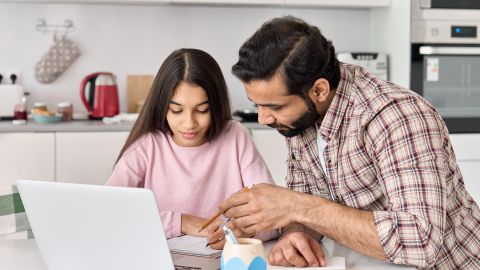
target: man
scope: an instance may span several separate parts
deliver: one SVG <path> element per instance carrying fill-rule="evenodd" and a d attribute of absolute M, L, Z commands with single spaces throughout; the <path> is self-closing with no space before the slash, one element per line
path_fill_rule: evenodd
<path fill-rule="evenodd" d="M 259 124 L 271 126 L 287 137 L 288 159 L 287 189 L 268 185 L 256 185 L 248 192 L 234 194 L 219 207 L 248 233 L 278 228 L 282 228 L 282 236 L 269 254 L 269 263 L 279 265 L 310 266 L 324 265 L 324 255 L 318 241 L 323 236 L 328 236 L 339 243 L 368 256 L 396 264 L 407 264 L 422 269 L 480 269 L 480 209 L 466 190 L 455 157 L 445 124 L 432 106 L 414 92 L 376 78 L 360 67 L 338 63 L 333 45 L 320 33 L 319 29 L 293 17 L 275 18 L 265 24 L 240 48 L 238 61 L 232 68 L 233 73 L 243 82 L 248 98 L 259 106 Z"/>

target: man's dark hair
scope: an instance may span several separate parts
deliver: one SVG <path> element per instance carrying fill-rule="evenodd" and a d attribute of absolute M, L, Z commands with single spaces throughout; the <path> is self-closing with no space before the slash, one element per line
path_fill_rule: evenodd
<path fill-rule="evenodd" d="M 306 93 L 317 79 L 324 78 L 329 82 L 331 89 L 336 89 L 340 79 L 340 72 L 339 63 L 335 55 L 335 49 L 331 42 L 325 38 L 317 27 L 308 24 L 302 20 L 291 16 L 276 18 L 263 24 L 242 46 L 239 51 L 239 60 L 232 68 L 232 73 L 243 82 L 249 82 L 253 80 L 268 80 L 278 72 L 280 73 L 290 94 L 306 97 Z"/>

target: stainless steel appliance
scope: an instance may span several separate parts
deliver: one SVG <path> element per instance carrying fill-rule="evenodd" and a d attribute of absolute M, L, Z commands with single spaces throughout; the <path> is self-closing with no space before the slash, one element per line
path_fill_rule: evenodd
<path fill-rule="evenodd" d="M 388 80 L 388 58 L 385 53 L 371 52 L 339 52 L 337 55 L 338 60 L 342 62 L 353 64 L 363 67 L 377 77 L 384 80 Z"/>
<path fill-rule="evenodd" d="M 480 132 L 480 39 L 478 31 L 480 27 L 480 0 L 460 0 L 456 1 L 442 0 L 412 0 L 411 35 L 411 88 L 423 96 L 435 106 L 445 121 L 451 133 L 459 133 Z"/>

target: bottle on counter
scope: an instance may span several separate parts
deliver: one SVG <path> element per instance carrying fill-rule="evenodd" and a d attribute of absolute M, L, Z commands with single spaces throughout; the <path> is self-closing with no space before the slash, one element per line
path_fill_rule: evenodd
<path fill-rule="evenodd" d="M 57 104 L 57 113 L 61 114 L 62 116 L 62 121 L 66 122 L 68 121 L 72 121 L 73 119 L 73 106 L 71 102 L 61 102 Z"/>
<path fill-rule="evenodd" d="M 14 118 L 13 123 L 16 124 L 25 124 L 27 120 L 27 115 L 26 100 L 26 96 L 22 97 L 22 102 L 14 106 Z"/>

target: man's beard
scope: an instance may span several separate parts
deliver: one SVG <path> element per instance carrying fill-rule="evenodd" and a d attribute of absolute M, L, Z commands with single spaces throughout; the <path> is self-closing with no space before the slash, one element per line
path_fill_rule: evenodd
<path fill-rule="evenodd" d="M 292 123 L 293 129 L 283 125 L 268 125 L 273 128 L 276 128 L 278 132 L 286 137 L 293 137 L 301 133 L 310 127 L 314 126 L 315 122 L 320 118 L 320 114 L 317 111 L 312 101 L 308 97 L 304 99 L 307 106 L 307 111 Z"/>

